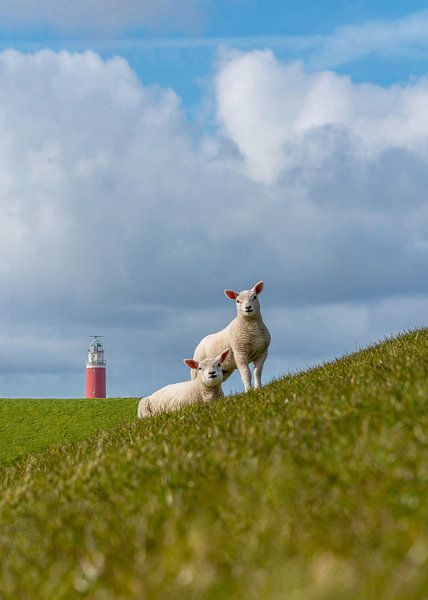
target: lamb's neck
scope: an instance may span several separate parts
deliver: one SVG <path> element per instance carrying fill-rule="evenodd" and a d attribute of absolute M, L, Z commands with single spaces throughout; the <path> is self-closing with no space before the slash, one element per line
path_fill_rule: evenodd
<path fill-rule="evenodd" d="M 199 395 L 200 393 L 204 401 L 209 401 L 216 400 L 220 398 L 225 397 L 222 390 L 221 385 L 210 387 L 205 385 L 197 379 L 193 381 L 198 389 Z"/>
<path fill-rule="evenodd" d="M 237 327 L 251 330 L 253 328 L 258 328 L 263 321 L 262 316 L 260 311 L 259 313 L 251 317 L 245 317 L 240 314 L 236 316 L 235 322 Z"/>

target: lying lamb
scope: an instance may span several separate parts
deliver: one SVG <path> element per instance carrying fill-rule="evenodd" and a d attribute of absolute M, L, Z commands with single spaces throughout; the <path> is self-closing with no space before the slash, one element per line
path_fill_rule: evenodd
<path fill-rule="evenodd" d="M 262 319 L 258 295 L 262 292 L 264 285 L 261 280 L 250 290 L 245 290 L 238 293 L 232 290 L 225 290 L 225 294 L 229 299 L 236 300 L 237 316 L 227 327 L 217 333 L 211 334 L 202 339 L 196 348 L 194 354 L 194 359 L 200 361 L 206 357 L 217 354 L 221 348 L 230 347 L 231 352 L 223 367 L 223 380 L 227 379 L 237 367 L 239 371 L 246 391 L 251 388 L 251 371 L 248 363 L 254 363 L 255 388 L 261 387 L 261 377 L 264 363 L 267 357 L 271 336 Z M 196 376 L 196 371 L 192 371 L 192 378 Z"/>
<path fill-rule="evenodd" d="M 187 381 L 179 383 L 168 385 L 155 392 L 150 396 L 141 399 L 138 405 L 137 417 L 141 418 L 165 411 L 174 411 L 185 405 L 197 402 L 204 402 L 213 401 L 224 397 L 221 385 L 223 378 L 222 365 L 231 351 L 227 348 L 214 358 L 206 358 L 200 361 L 192 359 L 184 359 L 183 362 L 196 373 L 196 377 L 191 381 Z"/>

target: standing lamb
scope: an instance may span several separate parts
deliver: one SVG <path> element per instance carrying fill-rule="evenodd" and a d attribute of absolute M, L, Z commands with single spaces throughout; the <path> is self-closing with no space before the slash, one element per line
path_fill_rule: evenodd
<path fill-rule="evenodd" d="M 264 285 L 263 281 L 259 281 L 251 290 L 245 290 L 238 293 L 232 290 L 225 290 L 225 294 L 228 298 L 236 301 L 237 317 L 225 328 L 217 333 L 211 334 L 202 339 L 196 348 L 194 354 L 194 360 L 201 360 L 208 356 L 216 355 L 222 347 L 230 347 L 231 352 L 223 367 L 223 380 L 227 379 L 237 367 L 239 371 L 246 391 L 251 388 L 251 371 L 248 363 L 254 363 L 254 379 L 256 388 L 261 387 L 261 377 L 264 363 L 267 357 L 271 336 L 262 319 L 258 295 L 262 292 Z M 192 378 L 197 376 L 196 371 L 192 371 Z"/>
<path fill-rule="evenodd" d="M 222 365 L 229 355 L 230 350 L 226 349 L 214 358 L 206 358 L 200 361 L 192 359 L 183 359 L 183 361 L 190 369 L 195 370 L 196 376 L 192 381 L 187 381 L 168 385 L 155 392 L 151 395 L 140 400 L 137 413 L 138 418 L 142 418 L 166 411 L 174 411 L 185 405 L 197 402 L 205 402 L 217 400 L 224 397 L 223 391 L 221 385 L 223 378 Z"/>

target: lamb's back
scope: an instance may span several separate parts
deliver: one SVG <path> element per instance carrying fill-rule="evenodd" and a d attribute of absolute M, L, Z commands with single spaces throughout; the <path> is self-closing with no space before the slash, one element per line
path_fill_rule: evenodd
<path fill-rule="evenodd" d="M 141 399 L 139 404 L 138 413 L 138 417 L 146 416 L 166 411 L 172 411 L 197 400 L 194 387 L 191 381 L 179 382 L 181 383 L 170 384 L 158 390 L 149 396 Z"/>
<path fill-rule="evenodd" d="M 194 359 L 198 361 L 217 356 L 227 348 L 231 348 L 230 334 L 232 322 L 227 327 L 220 331 L 206 336 L 198 344 L 194 352 Z M 233 356 L 233 352 L 231 352 L 228 358 L 221 364 L 224 371 L 232 371 L 237 368 Z"/>

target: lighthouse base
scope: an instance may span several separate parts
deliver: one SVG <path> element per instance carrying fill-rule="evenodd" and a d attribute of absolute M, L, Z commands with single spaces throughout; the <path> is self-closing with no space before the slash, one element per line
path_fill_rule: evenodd
<path fill-rule="evenodd" d="M 106 398 L 106 367 L 97 367 L 91 366 L 86 368 L 86 398 Z"/>

